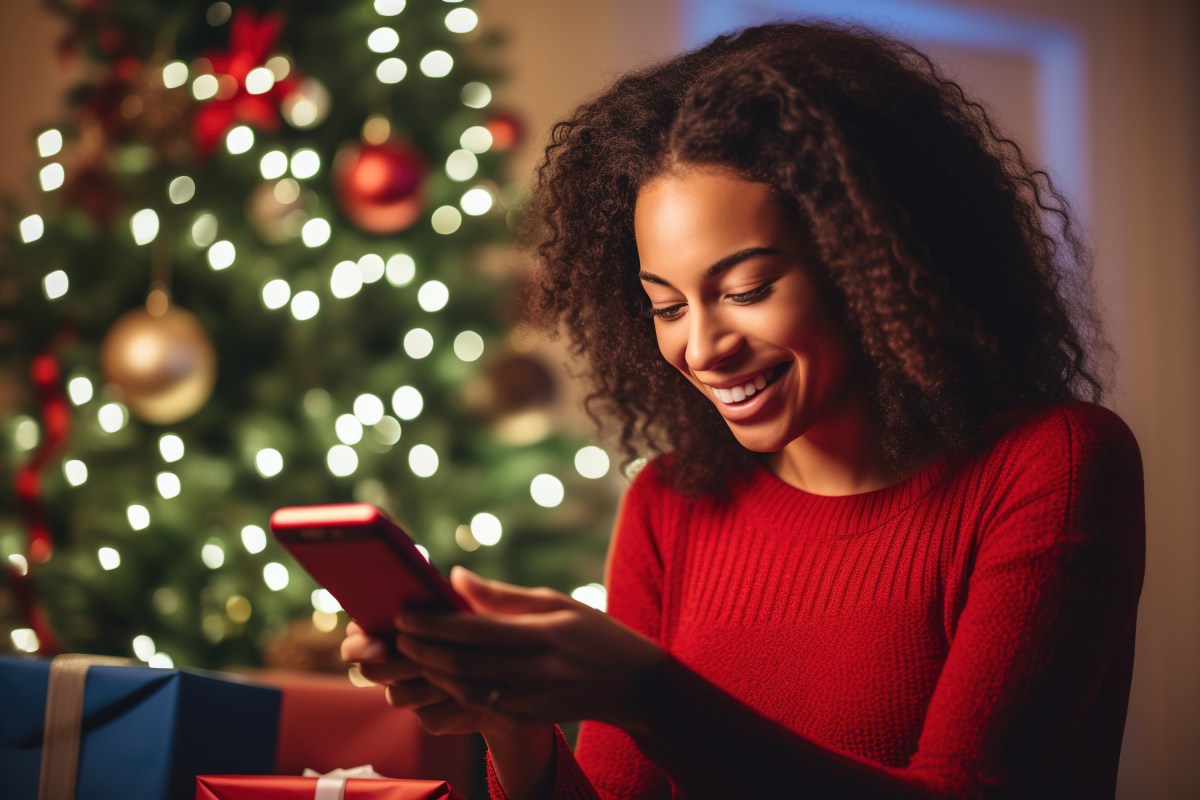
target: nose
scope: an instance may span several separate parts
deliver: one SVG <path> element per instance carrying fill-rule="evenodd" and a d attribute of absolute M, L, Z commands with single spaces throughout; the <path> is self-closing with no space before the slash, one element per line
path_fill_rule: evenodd
<path fill-rule="evenodd" d="M 726 359 L 740 351 L 744 343 L 744 337 L 740 333 L 724 323 L 720 314 L 711 310 L 693 307 L 689 320 L 688 340 L 685 355 L 688 366 L 693 372 L 702 372 L 715 368 Z"/>

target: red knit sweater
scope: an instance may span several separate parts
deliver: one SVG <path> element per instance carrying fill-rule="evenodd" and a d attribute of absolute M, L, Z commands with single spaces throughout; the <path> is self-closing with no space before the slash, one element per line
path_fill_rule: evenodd
<path fill-rule="evenodd" d="M 636 700 L 647 713 L 648 729 L 635 737 L 606 724 L 584 721 L 574 755 L 559 733 L 553 798 L 782 797 L 1113 797 L 1130 683 L 1136 612 L 1144 570 L 1144 510 L 1140 458 L 1134 437 L 1118 417 L 1098 406 L 1080 403 L 1028 414 L 979 454 L 955 464 L 941 460 L 886 490 L 841 497 L 811 495 L 760 469 L 734 489 L 731 501 L 684 499 L 661 484 L 654 466 L 637 476 L 623 504 L 609 565 L 609 613 L 659 642 L 672 657 Z M 504 797 L 493 770 L 489 770 L 494 797 Z"/>

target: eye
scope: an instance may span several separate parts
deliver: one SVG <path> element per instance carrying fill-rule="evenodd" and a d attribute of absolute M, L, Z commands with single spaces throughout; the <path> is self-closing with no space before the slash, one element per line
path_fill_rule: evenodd
<path fill-rule="evenodd" d="M 758 301 L 766 297 L 771 291 L 773 287 L 773 281 L 764 284 L 746 292 L 727 295 L 728 299 L 737 304 L 750 304 Z"/>
<path fill-rule="evenodd" d="M 661 319 L 667 321 L 675 320 L 681 316 L 686 305 L 685 303 L 679 303 L 663 308 L 650 308 L 645 311 L 646 316 L 656 319 Z"/>

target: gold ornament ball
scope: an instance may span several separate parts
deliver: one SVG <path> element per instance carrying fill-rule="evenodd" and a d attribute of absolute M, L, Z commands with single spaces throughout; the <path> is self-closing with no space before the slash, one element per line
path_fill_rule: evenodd
<path fill-rule="evenodd" d="M 124 402 L 136 417 L 154 424 L 171 424 L 191 416 L 203 406 L 211 394 L 215 382 L 216 368 L 215 350 L 194 315 L 182 309 L 171 306 L 156 315 L 143 308 L 130 311 L 117 320 L 103 341 L 101 353 L 102 367 L 107 380 L 122 390 Z"/>

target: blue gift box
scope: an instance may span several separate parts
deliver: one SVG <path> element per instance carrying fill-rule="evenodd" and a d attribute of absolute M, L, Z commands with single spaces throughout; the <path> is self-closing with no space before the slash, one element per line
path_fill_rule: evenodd
<path fill-rule="evenodd" d="M 280 691 L 204 673 L 133 666 L 90 666 L 84 690 L 75 800 L 161 800 L 194 796 L 196 774 L 271 774 L 274 770 Z M 49 660 L 0 657 L 0 775 L 3 781 L 3 796 L 11 800 L 37 800 L 50 665 Z"/>

